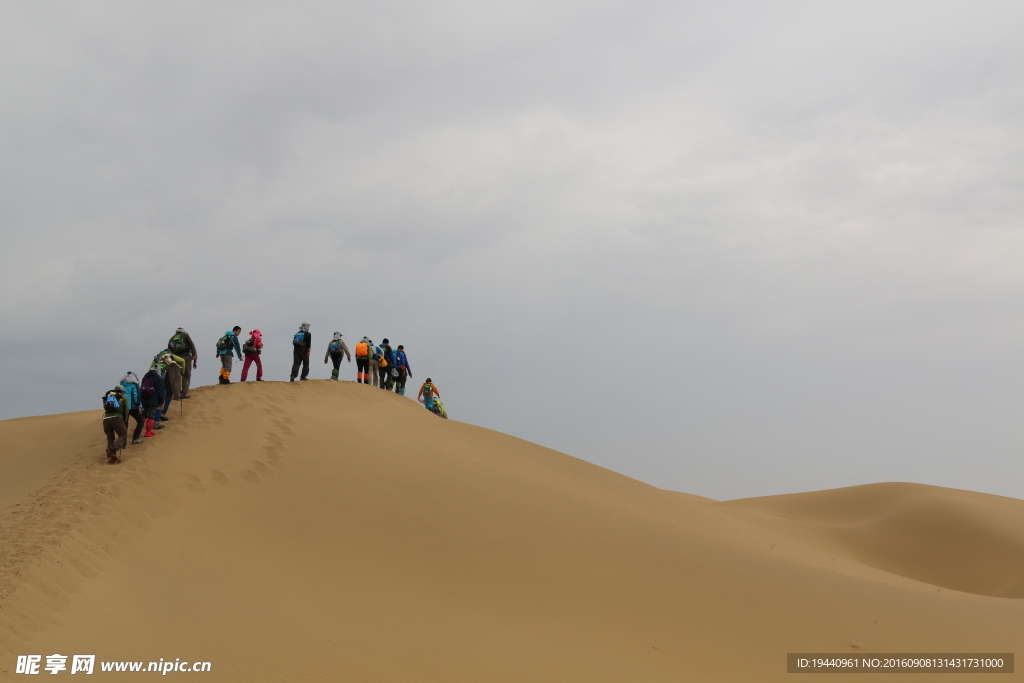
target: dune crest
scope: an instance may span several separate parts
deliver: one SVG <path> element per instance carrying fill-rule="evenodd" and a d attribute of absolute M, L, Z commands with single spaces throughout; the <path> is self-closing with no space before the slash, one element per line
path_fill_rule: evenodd
<path fill-rule="evenodd" d="M 94 653 L 107 660 L 150 660 L 179 657 L 213 662 L 209 681 L 680 681 L 784 680 L 786 652 L 1011 652 L 1024 631 L 1024 600 L 990 595 L 1020 595 L 1007 559 L 1015 557 L 1021 501 L 908 485 L 890 485 L 723 503 L 663 490 L 514 437 L 433 416 L 408 398 L 350 382 L 298 382 L 199 387 L 160 435 L 126 451 L 123 465 L 103 465 L 103 439 L 98 419 L 0 462 L 0 509 L 0 674 L 12 670 L 15 653 Z M 974 543 L 975 563 L 903 548 L 921 528 Z"/>

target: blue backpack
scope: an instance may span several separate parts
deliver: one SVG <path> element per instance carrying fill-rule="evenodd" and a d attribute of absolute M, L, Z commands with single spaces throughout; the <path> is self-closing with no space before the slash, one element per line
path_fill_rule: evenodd
<path fill-rule="evenodd" d="M 301 347 L 305 345 L 305 332 L 300 330 L 293 338 L 293 345 L 297 347 Z"/>
<path fill-rule="evenodd" d="M 341 344 L 341 340 L 333 340 L 329 345 L 329 352 L 332 354 L 338 354 L 343 353 Z"/>
<path fill-rule="evenodd" d="M 109 392 L 103 396 L 103 405 L 105 411 L 112 412 L 121 412 L 121 403 L 119 398 L 115 392 Z"/>

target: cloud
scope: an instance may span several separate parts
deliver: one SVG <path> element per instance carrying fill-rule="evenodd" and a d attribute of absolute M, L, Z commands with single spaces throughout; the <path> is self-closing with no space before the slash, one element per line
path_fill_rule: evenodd
<path fill-rule="evenodd" d="M 210 345 L 228 325 L 258 326 L 267 334 L 270 378 L 283 379 L 291 328 L 309 318 L 318 344 L 331 331 L 405 339 L 413 362 L 444 382 L 454 415 L 554 446 L 664 486 L 722 497 L 870 481 L 892 476 L 957 485 L 952 473 L 967 455 L 963 435 L 988 430 L 990 472 L 972 485 L 1022 495 L 1003 483 L 1019 440 L 1012 421 L 991 418 L 1011 396 L 994 367 L 1012 368 L 1024 332 L 1017 320 L 1022 203 L 1020 7 L 1010 2 L 871 2 L 841 7 L 814 4 L 565 2 L 486 7 L 475 3 L 136 3 L 34 3 L 13 8 L 0 33 L 0 63 L 11 77 L 0 96 L 0 233 L 0 332 L 3 417 L 79 408 L 127 364 L 140 369 L 180 324 Z M 839 465 L 855 444 L 875 452 L 855 474 Z M 910 452 L 942 452 L 936 480 Z M 813 451 L 836 465 L 809 470 L 803 458 Z M 879 386 L 900 401 L 878 400 Z"/>

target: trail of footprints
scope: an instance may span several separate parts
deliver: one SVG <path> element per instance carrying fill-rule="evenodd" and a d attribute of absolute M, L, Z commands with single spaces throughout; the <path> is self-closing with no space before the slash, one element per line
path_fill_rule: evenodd
<path fill-rule="evenodd" d="M 99 434 L 88 439 L 50 483 L 14 505 L 0 509 L 0 635 L 0 651 L 19 646 L 34 632 L 45 629 L 56 620 L 38 617 L 43 603 L 57 610 L 65 608 L 71 594 L 79 591 L 81 582 L 103 573 L 110 558 L 152 527 L 154 519 L 168 514 L 179 501 L 171 486 L 145 464 L 157 444 L 148 444 L 141 452 L 130 446 L 123 463 L 113 468 L 96 455 L 105 448 L 105 439 Z M 206 492 L 213 486 L 230 486 L 236 482 L 260 483 L 285 465 L 285 440 L 294 433 L 294 420 L 280 414 L 279 406 L 267 403 L 261 407 L 267 417 L 258 458 L 249 461 L 250 467 L 235 471 L 208 470 L 206 479 L 191 473 L 179 473 L 179 480 L 192 492 Z M 170 434 L 189 434 L 194 428 L 217 427 L 224 423 L 219 406 L 188 411 L 177 425 L 172 411 Z M 36 566 L 63 567 L 62 572 L 38 572 Z M 250 409 L 254 405 L 242 403 L 236 409 Z"/>
<path fill-rule="evenodd" d="M 67 607 L 69 595 L 79 591 L 82 582 L 103 572 L 109 560 L 151 527 L 155 518 L 166 515 L 179 500 L 157 473 L 147 467 L 144 460 L 131 458 L 114 468 L 96 458 L 105 446 L 105 438 L 92 436 L 47 485 L 10 506 L 0 510 L 0 632 L 5 636 L 0 642 L 0 650 L 24 642 L 29 635 L 59 621 L 51 615 L 40 619 L 40 609 L 51 608 L 58 611 Z"/>
<path fill-rule="evenodd" d="M 208 480 L 190 473 L 182 473 L 178 476 L 187 489 L 197 492 L 207 492 L 212 485 L 228 487 L 238 480 L 250 484 L 259 484 L 276 473 L 284 464 L 285 439 L 295 433 L 293 427 L 295 423 L 291 418 L 280 414 L 280 407 L 275 404 L 266 404 L 261 410 L 267 415 L 266 428 L 260 449 L 260 457 L 249 461 L 250 467 L 232 472 L 216 469 L 207 470 Z M 198 427 L 217 426 L 223 423 L 219 408 L 213 408 L 206 412 L 196 414 L 192 419 L 192 424 Z M 237 406 L 239 410 L 253 407 L 253 403 L 244 403 Z"/>

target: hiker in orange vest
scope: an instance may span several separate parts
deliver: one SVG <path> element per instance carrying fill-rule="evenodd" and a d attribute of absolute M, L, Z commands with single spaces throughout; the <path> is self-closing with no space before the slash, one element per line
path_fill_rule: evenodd
<path fill-rule="evenodd" d="M 419 402 L 423 403 L 427 409 L 433 412 L 434 402 L 434 396 L 439 397 L 440 395 L 435 385 L 432 384 L 431 378 L 427 378 L 423 385 L 422 384 L 417 396 Z"/>
<path fill-rule="evenodd" d="M 369 369 L 372 353 L 372 344 L 368 338 L 364 336 L 361 341 L 356 344 L 355 353 L 357 368 L 357 383 L 370 384 L 370 376 Z"/>

